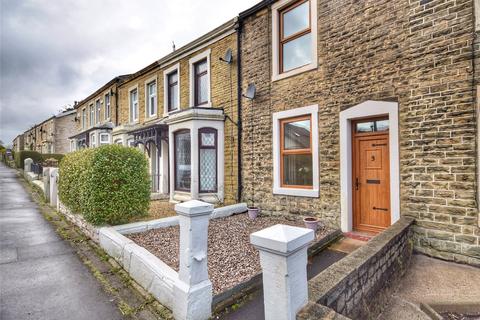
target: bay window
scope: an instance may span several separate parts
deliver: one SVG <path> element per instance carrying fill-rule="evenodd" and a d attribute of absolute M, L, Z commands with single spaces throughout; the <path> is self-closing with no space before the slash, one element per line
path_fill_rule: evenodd
<path fill-rule="evenodd" d="M 199 130 L 199 192 L 204 193 L 217 191 L 217 130 L 210 128 L 203 128 Z"/>
<path fill-rule="evenodd" d="M 95 133 L 91 133 L 90 136 L 90 147 L 92 148 L 96 147 L 96 135 Z"/>
<path fill-rule="evenodd" d="M 110 134 L 106 133 L 100 133 L 99 138 L 99 145 L 105 145 L 110 143 Z"/>
<path fill-rule="evenodd" d="M 174 176 L 175 190 L 184 191 L 190 191 L 191 183 L 191 139 L 189 130 L 180 130 L 174 133 Z"/>

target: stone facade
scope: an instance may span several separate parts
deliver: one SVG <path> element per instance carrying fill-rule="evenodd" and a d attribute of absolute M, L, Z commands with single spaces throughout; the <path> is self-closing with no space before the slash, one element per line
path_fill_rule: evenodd
<path fill-rule="evenodd" d="M 69 110 L 59 114 L 55 116 L 54 120 L 54 124 L 53 149 L 53 153 L 61 154 L 65 154 L 70 152 L 70 142 L 69 137 L 75 132 L 76 122 L 75 123 L 76 112 L 73 110 Z"/>
<path fill-rule="evenodd" d="M 12 143 L 12 148 L 14 152 L 18 152 L 24 150 L 24 135 L 23 133 L 15 137 Z"/>
<path fill-rule="evenodd" d="M 368 100 L 395 101 L 399 104 L 400 168 L 400 214 L 416 218 L 415 235 L 415 248 L 427 254 L 450 260 L 479 263 L 480 259 L 480 234 L 476 196 L 476 124 L 472 64 L 474 34 L 473 1 L 390 1 L 318 0 L 317 68 L 282 80 L 272 81 L 272 12 L 268 4 L 240 15 L 242 30 L 241 38 L 242 80 L 241 87 L 245 89 L 250 82 L 256 85 L 257 95 L 253 101 L 242 99 L 242 171 L 243 199 L 267 212 L 316 215 L 334 226 L 340 225 L 340 175 L 339 112 Z M 275 112 L 318 104 L 319 147 L 319 197 L 308 198 L 273 194 L 272 115 Z"/>

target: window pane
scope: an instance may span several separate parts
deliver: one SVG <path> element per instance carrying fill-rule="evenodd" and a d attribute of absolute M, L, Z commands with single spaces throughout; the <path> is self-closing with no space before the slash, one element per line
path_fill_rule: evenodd
<path fill-rule="evenodd" d="M 201 145 L 204 146 L 209 146 L 214 147 L 215 145 L 215 133 L 211 132 L 213 133 L 201 133 Z"/>
<path fill-rule="evenodd" d="M 312 154 L 306 155 L 283 155 L 283 185 L 313 186 L 312 161 Z"/>
<path fill-rule="evenodd" d="M 283 37 L 285 38 L 298 32 L 309 28 L 309 1 L 308 1 L 283 14 Z"/>
<path fill-rule="evenodd" d="M 168 84 L 172 85 L 173 84 L 178 81 L 178 76 L 177 71 L 175 71 L 173 72 L 168 75 Z"/>
<path fill-rule="evenodd" d="M 284 123 L 284 149 L 290 150 L 293 149 L 306 149 L 310 148 L 310 134 L 311 136 L 310 127 L 310 119 L 304 120 L 294 122 Z"/>
<path fill-rule="evenodd" d="M 190 132 L 184 132 L 175 134 L 175 190 L 190 190 L 191 172 L 191 153 Z"/>
<path fill-rule="evenodd" d="M 203 72 L 207 71 L 207 59 L 203 60 L 202 61 L 195 64 L 195 73 L 198 74 L 199 74 Z"/>
<path fill-rule="evenodd" d="M 380 120 L 376 121 L 376 131 L 388 131 L 389 129 L 389 120 Z"/>
<path fill-rule="evenodd" d="M 375 130 L 375 126 L 373 121 L 369 121 L 367 122 L 357 123 L 356 126 L 356 132 L 372 132 Z"/>
<path fill-rule="evenodd" d="M 178 84 L 173 85 L 169 86 L 169 91 L 168 96 L 169 100 L 168 103 L 169 111 L 176 109 L 178 105 L 178 96 L 177 92 Z"/>
<path fill-rule="evenodd" d="M 216 179 L 217 181 L 216 172 L 216 149 L 200 149 L 200 191 L 205 192 L 214 192 L 216 189 Z"/>
<path fill-rule="evenodd" d="M 208 86 L 207 81 L 208 79 L 206 74 L 205 74 L 198 79 L 197 90 L 198 88 L 197 99 L 197 103 L 199 104 L 206 103 L 208 100 Z"/>
<path fill-rule="evenodd" d="M 295 39 L 288 42 L 283 45 L 283 71 L 288 71 L 308 64 L 312 61 L 311 38 L 311 33 L 307 34 Z"/>

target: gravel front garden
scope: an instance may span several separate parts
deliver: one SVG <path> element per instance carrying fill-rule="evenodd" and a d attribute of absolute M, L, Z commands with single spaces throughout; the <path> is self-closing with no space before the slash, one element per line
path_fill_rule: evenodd
<path fill-rule="evenodd" d="M 213 293 L 217 294 L 251 278 L 261 270 L 258 251 L 250 243 L 249 234 L 276 224 L 283 224 L 304 227 L 302 219 L 292 220 L 286 217 L 272 216 L 260 216 L 253 220 L 249 219 L 247 214 L 238 214 L 230 217 L 210 220 L 208 242 L 208 269 L 213 288 Z M 179 226 L 151 230 L 146 232 L 127 235 L 129 238 L 155 255 L 169 266 L 178 271 L 179 265 Z M 316 241 L 327 235 L 330 230 L 320 227 L 316 234 Z"/>

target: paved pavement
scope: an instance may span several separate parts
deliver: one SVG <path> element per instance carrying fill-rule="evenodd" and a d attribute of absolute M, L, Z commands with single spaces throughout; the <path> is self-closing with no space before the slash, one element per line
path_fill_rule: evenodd
<path fill-rule="evenodd" d="M 420 304 L 422 303 L 430 305 L 438 311 L 449 311 L 462 312 L 476 314 L 480 314 L 480 268 L 439 260 L 415 253 L 406 274 L 392 291 L 386 311 L 381 314 L 378 319 L 387 320 L 397 320 L 404 319 L 408 320 L 421 319 L 430 319 L 420 309 Z"/>
<path fill-rule="evenodd" d="M 62 240 L 55 232 L 52 227 L 42 216 L 37 205 L 31 199 L 29 195 L 18 180 L 15 171 L 0 163 L 0 319 L 4 320 L 43 319 L 64 319 L 75 320 L 86 319 L 90 320 L 99 319 L 109 320 L 123 318 L 114 302 L 102 289 L 100 285 L 87 268 L 79 259 L 69 244 Z"/>

